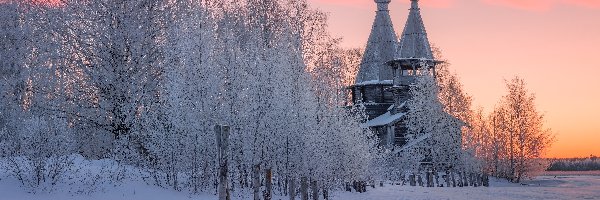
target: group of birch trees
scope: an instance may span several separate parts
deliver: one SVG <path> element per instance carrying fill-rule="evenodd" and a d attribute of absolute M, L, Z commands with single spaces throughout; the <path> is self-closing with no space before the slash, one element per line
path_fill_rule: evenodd
<path fill-rule="evenodd" d="M 505 178 L 513 182 L 519 182 L 524 179 L 533 177 L 548 168 L 550 163 L 544 158 L 545 152 L 554 141 L 554 136 L 550 129 L 545 127 L 544 115 L 539 112 L 536 107 L 534 94 L 527 90 L 524 79 L 517 77 L 506 81 L 507 93 L 501 99 L 491 112 L 487 115 L 480 109 L 474 112 L 471 127 L 466 133 L 467 145 L 472 150 L 472 154 L 481 159 L 481 168 L 485 171 L 495 176 Z"/>
<path fill-rule="evenodd" d="M 530 178 L 547 169 L 549 164 L 543 157 L 545 152 L 555 140 L 551 130 L 545 127 L 544 115 L 539 112 L 535 104 L 535 95 L 526 88 L 525 80 L 519 77 L 514 78 L 506 81 L 506 93 L 490 113 L 486 114 L 482 108 L 474 110 L 472 104 L 472 97 L 465 92 L 458 76 L 449 70 L 450 63 L 446 62 L 436 66 L 435 77 L 430 70 L 424 70 L 410 90 L 412 99 L 407 102 L 408 111 L 407 118 L 407 125 L 412 141 L 418 141 L 426 137 L 433 138 L 422 142 L 426 143 L 425 153 L 421 152 L 424 148 L 413 148 L 411 152 L 407 150 L 409 156 L 404 156 L 412 159 L 403 158 L 401 162 L 408 166 L 403 168 L 414 171 L 418 168 L 418 163 L 424 159 L 423 155 L 428 155 L 434 165 L 441 164 L 446 166 L 433 166 L 437 170 L 451 167 L 457 172 L 485 174 L 507 179 L 513 182 L 519 182 L 525 178 Z M 433 48 L 437 58 L 444 60 L 439 49 Z M 462 127 L 461 130 L 453 130 L 455 127 Z M 462 136 L 456 135 L 458 131 Z"/>
<path fill-rule="evenodd" d="M 352 54 L 338 46 L 339 40 L 326 33 L 326 14 L 309 7 L 305 0 L 263 0 L 229 1 L 193 0 L 183 1 L 117 0 L 76 1 L 64 0 L 51 5 L 41 4 L 37 1 L 9 1 L 0 4 L 1 25 L 0 50 L 0 89 L 2 100 L 0 111 L 0 157 L 40 160 L 39 171 L 44 171 L 44 161 L 77 153 L 92 159 L 107 158 L 148 170 L 155 184 L 180 190 L 211 191 L 216 186 L 218 165 L 214 126 L 222 123 L 231 127 L 229 150 L 229 184 L 232 189 L 266 190 L 265 183 L 273 183 L 267 191 L 293 196 L 301 180 L 315 184 L 316 190 L 331 190 L 348 181 L 369 179 L 371 160 L 377 153 L 376 138 L 367 130 L 359 127 L 361 117 L 340 106 L 346 99 L 341 89 L 352 69 Z"/>

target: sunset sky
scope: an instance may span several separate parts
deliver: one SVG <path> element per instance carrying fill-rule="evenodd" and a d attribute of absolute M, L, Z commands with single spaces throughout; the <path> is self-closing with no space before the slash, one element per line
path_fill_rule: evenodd
<path fill-rule="evenodd" d="M 457 73 L 464 85 L 467 92 L 474 97 L 474 106 L 482 106 L 489 112 L 505 92 L 504 79 L 509 79 L 517 75 L 525 79 L 529 90 L 535 93 L 538 110 L 545 114 L 547 126 L 554 131 L 557 140 L 546 156 L 551 157 L 586 157 L 592 154 L 600 157 L 600 76 L 600 0 L 421 0 L 421 12 L 427 29 L 430 42 L 442 49 L 444 57 L 451 63 L 451 70 Z M 329 13 L 330 31 L 335 35 L 344 38 L 342 45 L 346 47 L 364 47 L 375 15 L 376 6 L 373 0 L 307 0 L 315 7 Z M 410 0 L 392 0 L 390 12 L 397 34 L 401 33 L 408 14 Z"/>

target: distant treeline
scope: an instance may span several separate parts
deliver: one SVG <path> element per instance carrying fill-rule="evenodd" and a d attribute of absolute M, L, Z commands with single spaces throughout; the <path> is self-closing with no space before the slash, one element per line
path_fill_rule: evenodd
<path fill-rule="evenodd" d="M 551 164 L 547 171 L 585 171 L 600 170 L 600 158 L 596 156 L 591 155 L 590 157 L 586 158 L 570 158 L 554 159 Z"/>

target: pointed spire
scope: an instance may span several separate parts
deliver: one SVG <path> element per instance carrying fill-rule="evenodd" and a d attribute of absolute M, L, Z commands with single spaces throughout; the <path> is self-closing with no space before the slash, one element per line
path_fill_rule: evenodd
<path fill-rule="evenodd" d="M 388 6 L 391 0 L 375 0 L 377 7 L 376 16 L 372 28 L 357 76 L 354 83 L 361 83 L 366 81 L 393 80 L 392 71 L 390 67 L 385 64 L 385 62 L 392 60 L 396 54 L 398 41 L 389 13 Z"/>
<path fill-rule="evenodd" d="M 413 58 L 434 59 L 432 53 L 429 41 L 428 40 L 426 30 L 420 13 L 420 9 L 418 5 L 418 0 L 411 0 L 411 6 L 408 18 L 403 32 L 400 41 L 400 45 L 398 53 L 397 58 Z"/>
<path fill-rule="evenodd" d="M 411 0 L 411 9 L 418 8 L 418 1 L 420 0 Z"/>
<path fill-rule="evenodd" d="M 391 1 L 392 0 L 375 0 L 375 3 L 377 3 L 378 11 L 388 11 L 388 6 Z"/>

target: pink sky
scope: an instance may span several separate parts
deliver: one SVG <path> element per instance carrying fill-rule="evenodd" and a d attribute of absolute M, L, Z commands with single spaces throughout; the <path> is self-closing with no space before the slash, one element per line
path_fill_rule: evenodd
<path fill-rule="evenodd" d="M 564 157 L 600 155 L 600 76 L 600 7 L 600 0 L 421 0 L 423 17 L 428 33 L 430 41 L 443 50 L 444 55 L 452 64 L 451 68 L 460 76 L 467 92 L 475 97 L 474 106 L 482 106 L 489 112 L 505 92 L 504 80 L 518 75 L 525 79 L 530 90 L 536 92 L 538 109 L 546 114 L 547 126 L 557 134 L 557 141 L 548 153 L 548 157 Z M 333 34 L 344 38 L 342 45 L 346 47 L 364 47 L 374 18 L 375 4 L 372 0 L 308 0 L 312 5 L 330 14 L 330 30 Z M 393 0 L 390 5 L 391 15 L 397 33 L 401 33 L 408 13 L 409 0 Z"/>

